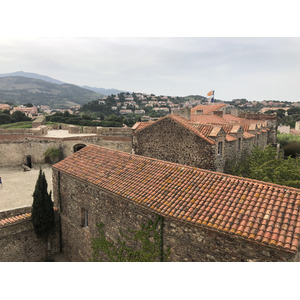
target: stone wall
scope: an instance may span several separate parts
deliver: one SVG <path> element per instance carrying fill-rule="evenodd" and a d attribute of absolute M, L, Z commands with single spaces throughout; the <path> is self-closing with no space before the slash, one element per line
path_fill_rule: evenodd
<path fill-rule="evenodd" d="M 105 136 L 77 137 L 57 139 L 53 138 L 34 137 L 26 136 L 14 136 L 7 138 L 0 137 L 0 167 L 8 166 L 12 167 L 19 166 L 26 163 L 26 156 L 30 155 L 31 157 L 32 164 L 41 164 L 45 163 L 45 158 L 44 154 L 47 149 L 52 147 L 61 149 L 64 158 L 74 153 L 74 146 L 78 144 L 82 144 L 86 145 L 91 144 L 99 145 L 105 147 L 130 153 L 132 148 L 132 139 L 129 137 L 111 137 Z"/>
<path fill-rule="evenodd" d="M 132 131 L 131 127 L 97 127 L 97 134 L 104 136 L 113 136 L 128 137 L 132 135 Z"/>
<path fill-rule="evenodd" d="M 60 141 L 56 140 L 39 139 L 32 139 L 22 137 L 16 140 L 8 140 L 0 141 L 0 167 L 8 166 L 12 167 L 17 166 L 21 166 L 22 164 L 26 164 L 26 156 L 31 156 L 32 164 L 36 164 L 45 163 L 44 153 L 48 148 L 53 147 L 58 148 L 60 145 Z"/>
<path fill-rule="evenodd" d="M 142 131 L 138 132 L 133 137 L 133 147 L 135 154 L 154 158 L 172 162 L 196 167 L 211 170 L 215 170 L 216 145 L 212 145 L 199 137 L 187 129 L 170 119 L 162 119 L 161 121 L 143 129 Z"/>
<path fill-rule="evenodd" d="M 30 218 L 22 220 L 9 224 L 0 226 L 0 262 L 30 262 L 45 261 L 47 252 L 48 257 L 57 253 L 60 251 L 58 214 L 55 214 L 56 226 L 54 232 L 49 236 L 50 250 L 47 250 L 47 248 L 45 240 L 37 238 Z M 17 214 L 30 211 L 31 207 L 23 208 L 18 211 L 15 210 L 11 212 L 7 211 L 5 212 L 1 212 L 1 219 L 6 218 L 5 213 L 9 217 L 15 216 Z"/>
<path fill-rule="evenodd" d="M 291 254 L 256 243 L 255 242 L 251 243 L 241 238 L 231 235 L 203 228 L 199 226 L 194 226 L 173 220 L 165 218 L 164 227 L 164 245 L 171 247 L 171 253 L 170 260 L 174 261 L 197 262 L 195 261 L 208 262 L 238 262 L 253 261 L 257 262 L 280 261 L 293 261 L 298 259 L 298 255 L 297 257 Z"/>
<path fill-rule="evenodd" d="M 44 116 L 39 116 L 39 117 L 35 119 L 32 123 L 32 128 L 37 128 L 42 125 L 45 125 L 46 123 L 46 117 Z"/>
<path fill-rule="evenodd" d="M 61 212 L 63 254 L 71 261 L 88 261 L 92 258 L 91 241 L 92 237 L 96 237 L 98 233 L 96 224 L 101 222 L 105 223 L 105 235 L 114 242 L 118 239 L 120 228 L 123 232 L 129 229 L 139 229 L 142 223 L 146 224 L 149 219 L 155 220 L 156 214 L 145 208 L 109 192 L 103 190 L 93 185 L 53 169 L 53 188 L 55 205 Z M 253 242 L 253 243 L 238 237 L 220 232 L 173 218 L 164 218 L 163 238 L 165 251 L 169 246 L 171 250 L 170 261 L 295 261 L 299 261 L 299 255 L 294 256 L 283 251 Z M 88 210 L 88 227 L 82 227 L 82 209 Z"/>
<path fill-rule="evenodd" d="M 47 133 L 47 129 L 45 127 L 47 126 L 41 126 L 43 127 L 35 128 L 29 128 L 11 129 L 0 129 L 0 135 L 35 135 L 35 136 L 39 135 L 43 135 Z"/>

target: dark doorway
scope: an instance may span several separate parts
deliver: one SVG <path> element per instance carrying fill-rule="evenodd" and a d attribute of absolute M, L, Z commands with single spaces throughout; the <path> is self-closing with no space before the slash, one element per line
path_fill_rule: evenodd
<path fill-rule="evenodd" d="M 60 124 L 58 127 L 59 130 L 63 128 L 62 127 Z"/>
<path fill-rule="evenodd" d="M 73 149 L 74 153 L 80 150 L 86 146 L 85 144 L 77 144 L 75 145 L 74 145 Z"/>
<path fill-rule="evenodd" d="M 32 168 L 32 164 L 31 155 L 26 155 L 26 165 L 30 168 Z"/>

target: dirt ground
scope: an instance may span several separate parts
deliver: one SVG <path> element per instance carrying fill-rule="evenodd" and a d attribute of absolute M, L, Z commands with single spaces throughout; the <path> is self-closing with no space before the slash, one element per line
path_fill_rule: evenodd
<path fill-rule="evenodd" d="M 39 172 L 39 167 L 33 168 L 29 171 L 24 172 L 22 168 L 6 168 L 0 167 L 0 176 L 2 179 L 2 183 L 0 186 L 0 211 L 3 211 L 11 209 L 18 208 L 31 205 L 33 201 L 33 197 L 32 196 L 38 176 Z M 42 170 L 45 174 L 48 185 L 48 191 L 52 190 L 52 170 L 50 165 L 42 165 Z"/>

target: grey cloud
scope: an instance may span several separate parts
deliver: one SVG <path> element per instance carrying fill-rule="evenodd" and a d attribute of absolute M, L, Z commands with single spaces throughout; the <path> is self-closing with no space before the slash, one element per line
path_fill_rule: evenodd
<path fill-rule="evenodd" d="M 60 80 L 80 85 L 88 85 L 109 88 L 113 88 L 159 94 L 178 95 L 200 94 L 204 95 L 213 87 L 216 91 L 216 97 L 225 100 L 242 97 L 252 100 L 273 99 L 298 101 L 299 97 L 297 78 L 300 74 L 300 38 L 34 38 L 26 38 L 18 39 L 14 38 L 0 40 L 0 58 L 2 73 L 12 72 L 20 70 L 38 73 L 56 78 Z"/>

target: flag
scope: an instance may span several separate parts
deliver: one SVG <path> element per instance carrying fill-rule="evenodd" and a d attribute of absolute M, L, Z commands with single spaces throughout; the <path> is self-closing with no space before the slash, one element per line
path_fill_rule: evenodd
<path fill-rule="evenodd" d="M 209 96 L 209 100 L 208 98 L 209 103 L 215 102 L 214 101 L 214 90 L 211 90 L 208 94 L 207 92 L 207 96 Z"/>

